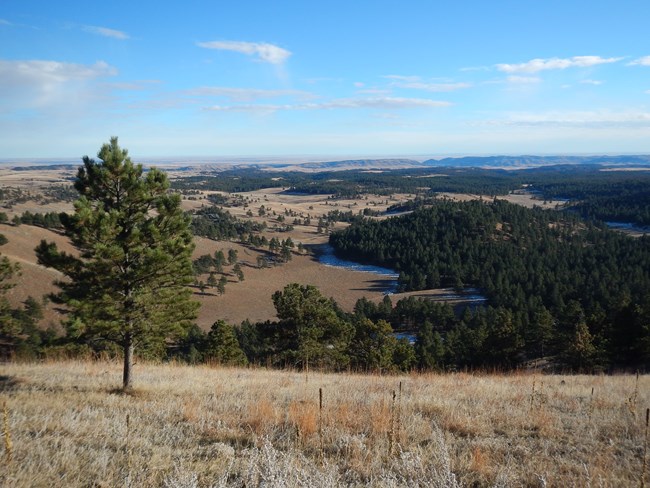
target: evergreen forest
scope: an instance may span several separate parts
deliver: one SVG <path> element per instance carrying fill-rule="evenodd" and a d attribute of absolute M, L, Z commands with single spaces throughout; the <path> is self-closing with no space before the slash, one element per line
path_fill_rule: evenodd
<path fill-rule="evenodd" d="M 650 358 L 649 330 L 650 322 L 650 239 L 643 237 L 636 239 L 612 231 L 600 223 L 582 220 L 576 214 L 526 208 L 497 200 L 492 202 L 474 201 L 464 203 L 441 201 L 403 216 L 377 221 L 366 219 L 330 236 L 330 243 L 341 257 L 386 266 L 399 271 L 399 287 L 404 291 L 446 287 L 477 287 L 487 300 L 487 307 L 470 307 L 457 316 L 439 313 L 424 314 L 410 324 L 394 322 L 395 328 L 416 326 L 421 364 L 436 364 L 444 367 L 483 366 L 514 366 L 531 359 L 550 356 L 567 366 L 580 369 L 647 365 Z"/>

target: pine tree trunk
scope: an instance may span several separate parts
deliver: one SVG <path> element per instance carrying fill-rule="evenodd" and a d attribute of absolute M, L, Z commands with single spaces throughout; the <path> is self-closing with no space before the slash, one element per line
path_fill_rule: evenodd
<path fill-rule="evenodd" d="M 134 347 L 131 335 L 130 334 L 125 338 L 124 347 L 124 357 L 123 380 L 123 390 L 127 391 L 132 389 L 132 370 Z"/>

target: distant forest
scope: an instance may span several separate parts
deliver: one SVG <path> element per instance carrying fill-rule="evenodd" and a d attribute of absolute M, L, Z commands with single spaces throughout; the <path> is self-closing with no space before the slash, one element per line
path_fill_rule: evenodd
<path fill-rule="evenodd" d="M 353 198 L 365 194 L 391 195 L 397 193 L 413 194 L 425 198 L 443 192 L 476 194 L 488 197 L 507 194 L 512 191 L 525 189 L 541 200 L 566 200 L 564 210 L 576 213 L 584 218 L 644 225 L 650 224 L 650 171 L 627 171 L 596 165 L 557 165 L 538 168 L 521 170 L 445 167 L 414 168 L 374 172 L 355 170 L 312 173 L 281 171 L 265 171 L 258 169 L 241 169 L 219 172 L 213 175 L 184 177 L 173 182 L 173 188 L 187 191 L 196 189 L 229 192 L 243 192 L 269 188 L 285 188 L 287 192 L 330 195 L 334 198 Z"/>
<path fill-rule="evenodd" d="M 330 242 L 340 256 L 393 268 L 400 273 L 399 281 L 402 291 L 442 287 L 478 287 L 486 297 L 489 307 L 467 310 L 461 317 L 442 320 L 436 315 L 420 317 L 428 322 L 418 322 L 420 342 L 433 343 L 431 357 L 424 362 L 455 366 L 515 365 L 527 359 L 547 355 L 563 357 L 563 363 L 577 368 L 650 365 L 650 237 L 636 239 L 609 230 L 605 226 L 580 219 L 577 214 L 527 208 L 496 200 L 492 202 L 462 202 L 440 201 L 407 215 L 382 221 L 364 220 L 330 236 Z"/>

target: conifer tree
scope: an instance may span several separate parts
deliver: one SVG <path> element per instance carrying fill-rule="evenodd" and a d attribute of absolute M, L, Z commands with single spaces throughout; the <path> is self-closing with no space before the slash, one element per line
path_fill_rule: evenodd
<path fill-rule="evenodd" d="M 197 303 L 190 300 L 191 292 L 188 286 L 193 280 L 191 256 L 193 245 L 189 218 L 181 209 L 179 195 L 168 193 L 169 183 L 165 174 L 154 167 L 145 173 L 143 167 L 132 163 L 127 152 L 119 147 L 117 138 L 111 138 L 110 143 L 104 144 L 98 153 L 99 162 L 84 156 L 74 184 L 81 197 L 74 203 L 75 213 L 64 222 L 67 235 L 79 252 L 79 257 L 60 252 L 54 243 L 42 241 L 36 249 L 39 263 L 60 270 L 69 279 L 58 283 L 61 291 L 57 298 L 67 305 L 72 317 L 67 331 L 78 338 L 107 340 L 120 346 L 124 353 L 123 389 L 132 389 L 132 367 L 135 348 L 144 345 L 162 344 L 165 339 L 182 334 L 196 315 Z"/>
<path fill-rule="evenodd" d="M 206 359 L 216 361 L 220 364 L 227 365 L 246 365 L 248 361 L 238 341 L 233 327 L 222 320 L 219 320 L 213 324 L 207 338 L 207 345 L 205 353 Z"/>

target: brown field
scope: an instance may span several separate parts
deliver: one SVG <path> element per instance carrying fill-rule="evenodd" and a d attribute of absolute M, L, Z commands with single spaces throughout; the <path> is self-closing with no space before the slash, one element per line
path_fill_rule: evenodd
<path fill-rule="evenodd" d="M 0 391 L 6 410 L 0 484 L 5 487 L 94 487 L 125 486 L 203 487 L 250 486 L 289 487 L 374 486 L 378 487 L 543 486 L 642 486 L 646 406 L 650 405 L 650 376 L 626 376 L 547 376 L 530 374 L 490 375 L 465 374 L 386 376 L 286 372 L 262 370 L 139 364 L 135 367 L 136 392 L 126 396 L 114 390 L 120 379 L 120 365 L 112 362 L 57 362 L 41 364 L 2 364 Z M 322 411 L 319 407 L 319 388 L 323 391 Z"/>
<path fill-rule="evenodd" d="M 541 200 L 531 193 L 522 190 L 518 190 L 507 195 L 500 195 L 496 196 L 497 199 L 506 201 L 529 208 L 538 207 L 546 209 L 557 209 L 562 207 L 565 202 L 549 201 Z M 452 193 L 444 192 L 437 195 L 440 197 L 462 202 L 480 199 L 491 201 L 493 197 L 484 195 L 480 195 L 460 193 Z"/>
<path fill-rule="evenodd" d="M 211 240 L 197 237 L 194 258 L 204 254 L 212 254 L 220 248 L 227 254 L 228 249 L 237 249 L 245 280 L 241 283 L 231 272 L 230 266 L 225 268 L 229 280 L 225 294 L 220 296 L 214 289 L 209 289 L 202 295 L 197 287 L 194 296 L 201 304 L 197 323 L 206 330 L 217 320 L 221 319 L 237 325 L 247 318 L 253 321 L 274 320 L 275 312 L 271 298 L 274 292 L 293 282 L 316 285 L 325 296 L 334 298 L 344 309 L 351 310 L 355 302 L 363 296 L 379 301 L 383 295 L 381 289 L 387 286 L 381 278 L 374 275 L 321 265 L 312 256 L 295 254 L 289 263 L 258 269 L 256 261 L 258 255 L 267 253 L 232 242 Z M 9 241 L 0 251 L 21 266 L 21 273 L 12 281 L 16 286 L 9 291 L 7 296 L 12 305 L 17 306 L 30 295 L 38 300 L 56 290 L 53 283 L 63 277 L 60 273 L 37 264 L 34 248 L 41 239 L 56 242 L 59 248 L 67 252 L 75 252 L 66 238 L 57 233 L 37 227 L 25 225 L 18 226 L 2 225 L 0 231 Z M 46 327 L 53 325 L 57 326 L 62 316 L 54 311 L 54 304 L 48 303 L 45 308 L 45 316 L 39 325 Z M 310 243 L 325 242 L 326 236 L 319 235 L 309 239 Z M 207 275 L 200 278 L 206 281 Z"/>
<path fill-rule="evenodd" d="M 195 251 L 195 257 L 209 253 L 213 254 L 218 249 L 223 249 L 227 256 L 227 249 L 237 249 L 245 278 L 243 282 L 239 282 L 235 276 L 230 276 L 225 295 L 219 296 L 216 291 L 208 289 L 203 296 L 198 290 L 194 296 L 202 303 L 197 323 L 204 329 L 209 328 L 216 320 L 221 319 L 232 324 L 238 324 L 247 318 L 254 322 L 275 319 L 275 310 L 271 298 L 272 294 L 290 283 L 310 284 L 318 287 L 324 296 L 333 298 L 346 310 L 351 311 L 357 300 L 364 296 L 379 302 L 384 294 L 380 291 L 383 281 L 380 277 L 369 274 L 325 266 L 318 263 L 312 256 L 295 254 L 291 262 L 272 267 L 257 269 L 256 258 L 260 252 L 234 243 L 213 241 L 202 238 L 196 238 L 197 247 Z"/>
<path fill-rule="evenodd" d="M 206 330 L 217 320 L 221 319 L 236 325 L 247 319 L 254 321 L 275 320 L 275 311 L 271 298 L 272 294 L 290 283 L 310 284 L 319 288 L 324 296 L 332 297 L 345 309 L 351 311 L 355 301 L 364 296 L 375 301 L 381 300 L 386 283 L 382 278 L 374 275 L 321 265 L 312 256 L 295 252 L 290 262 L 262 269 L 257 269 L 257 256 L 268 252 L 227 241 L 215 241 L 198 237 L 193 258 L 206 254 L 212 254 L 219 249 L 237 249 L 245 280 L 240 283 L 227 266 L 225 270 L 229 279 L 225 294 L 220 296 L 214 289 L 209 289 L 202 295 L 197 287 L 194 296 L 201 304 L 197 323 Z M 365 208 L 382 211 L 391 205 L 412 197 L 411 195 L 396 195 L 391 198 L 376 196 L 355 200 L 328 200 L 328 195 L 284 194 L 281 187 L 237 194 L 245 198 L 248 207 L 232 207 L 227 210 L 236 217 L 267 223 L 269 229 L 264 233 L 268 239 L 275 237 L 281 240 L 290 237 L 297 244 L 302 243 L 306 246 L 327 243 L 328 235 L 317 233 L 317 218 L 333 210 L 357 212 Z M 0 231 L 10 242 L 1 248 L 0 252 L 21 265 L 21 275 L 14 280 L 16 287 L 9 292 L 8 299 L 16 307 L 30 295 L 38 299 L 56 290 L 52 283 L 62 276 L 57 272 L 38 265 L 33 248 L 43 239 L 54 241 L 63 249 L 69 252 L 74 251 L 65 238 L 55 232 L 28 225 L 19 226 L 1 225 Z M 3 186 L 19 188 L 37 197 L 48 185 L 61 183 L 65 177 L 73 175 L 73 171 L 36 171 L 22 172 L 0 169 L 0 182 Z M 42 205 L 36 200 L 30 200 L 0 209 L 11 217 L 26 212 L 72 211 L 72 204 L 59 202 Z M 310 226 L 296 225 L 292 232 L 276 232 L 274 228 L 281 224 L 276 218 L 289 210 L 301 219 L 310 215 L 312 222 Z M 41 327 L 58 326 L 61 318 L 52 304 L 47 304 Z M 188 210 L 211 204 L 205 198 L 210 192 L 203 192 L 200 200 L 183 199 L 183 208 Z M 267 210 L 267 216 L 258 217 L 258 210 L 263 204 Z M 294 216 L 286 216 L 285 224 L 293 223 Z M 253 217 L 245 216 L 249 208 L 253 213 Z M 207 275 L 199 278 L 207 281 Z M 337 224 L 336 229 L 346 224 Z"/>
<path fill-rule="evenodd" d="M 65 237 L 52 231 L 33 226 L 23 225 L 17 227 L 8 225 L 0 225 L 0 232 L 7 237 L 8 243 L 0 248 L 1 253 L 20 265 L 20 274 L 11 281 L 17 286 L 7 291 L 7 297 L 12 305 L 16 306 L 23 302 L 29 295 L 40 301 L 45 295 L 55 291 L 54 282 L 63 278 L 62 274 L 55 270 L 38 265 L 34 249 L 42 239 L 55 242 L 61 250 L 70 253 L 75 253 L 74 249 Z M 44 316 L 39 325 L 44 328 L 51 326 L 58 328 L 60 324 L 61 315 L 55 311 L 54 305 L 48 302 L 44 308 Z"/>

